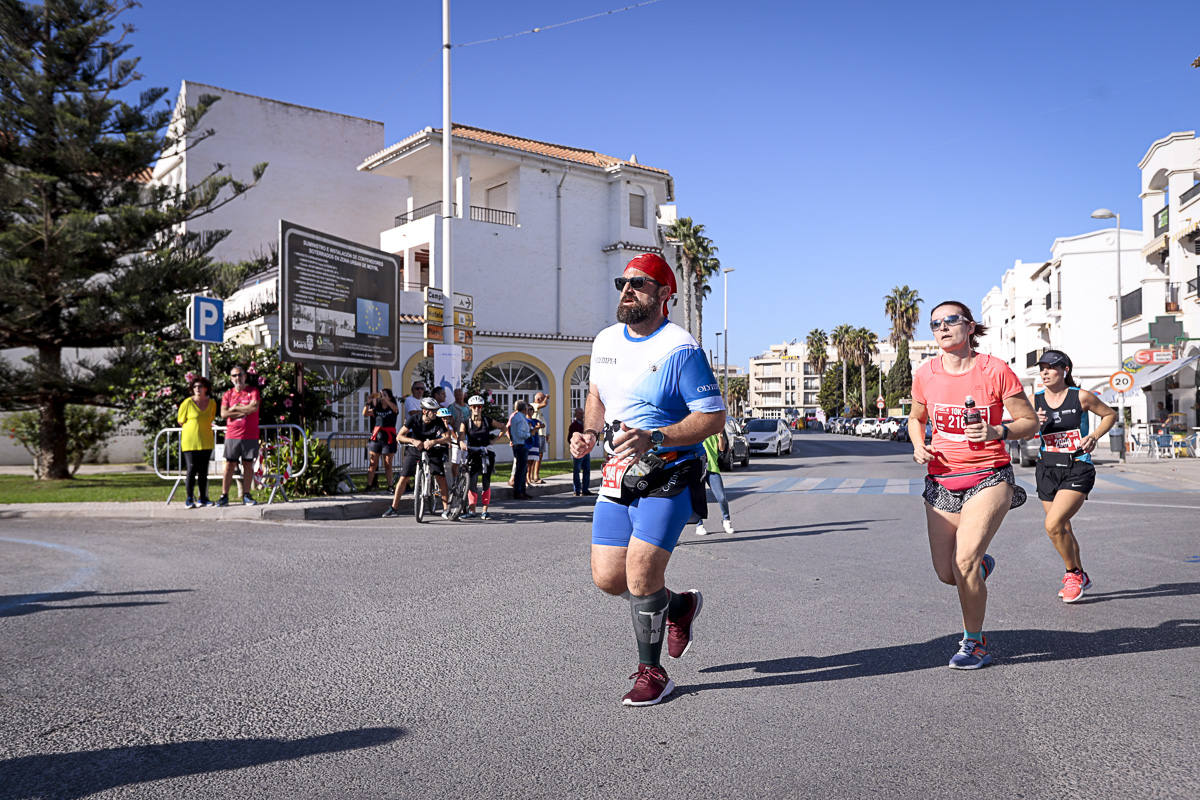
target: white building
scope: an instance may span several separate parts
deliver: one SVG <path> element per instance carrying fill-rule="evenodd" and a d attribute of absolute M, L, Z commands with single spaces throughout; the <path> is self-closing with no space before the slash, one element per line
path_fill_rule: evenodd
<path fill-rule="evenodd" d="M 591 341 L 596 332 L 615 321 L 617 294 L 612 284 L 630 258 L 642 252 L 664 253 L 658 215 L 673 219 L 673 180 L 665 170 L 585 150 L 456 124 L 453 242 L 454 291 L 474 296 L 475 331 L 467 377 L 478 378 L 504 408 L 541 391 L 548 393 L 548 458 L 565 456 L 565 434 L 574 407 L 582 406 L 587 387 Z M 203 120 L 218 134 L 187 152 L 165 156 L 154 173 L 160 180 L 187 182 L 215 161 L 228 164 L 235 177 L 247 176 L 255 163 L 270 162 L 262 183 L 220 211 L 195 223 L 197 229 L 232 227 L 235 231 L 214 254 L 232 262 L 260 254 L 277 241 L 279 218 L 397 254 L 401 263 L 400 343 L 402 368 L 380 373 L 380 384 L 400 395 L 407 393 L 423 358 L 423 287 L 441 284 L 441 131 L 427 127 L 386 148 L 381 124 L 185 81 L 177 107 L 180 111 L 206 93 L 222 96 Z M 226 313 L 248 312 L 277 298 L 277 269 L 252 277 L 227 303 Z M 278 347 L 278 321 L 273 315 L 227 331 L 227 335 L 267 347 Z M 334 430 L 356 431 L 362 427 L 361 392 L 342 401 Z"/>
<path fill-rule="evenodd" d="M 815 413 L 820 409 L 817 400 L 822 378 L 809 361 L 809 353 L 806 341 L 798 340 L 772 345 L 761 354 L 749 360 L 748 405 L 753 417 L 784 418 Z M 915 371 L 922 361 L 940 351 L 933 340 L 909 340 L 909 357 L 911 368 Z M 870 362 L 886 372 L 896 363 L 897 351 L 886 341 L 882 341 Z M 848 377 L 848 390 L 853 398 L 861 391 L 861 376 L 856 368 L 851 367 Z M 826 351 L 827 365 L 838 361 L 837 350 L 831 344 Z M 879 387 L 868 387 L 868 393 L 874 396 Z"/>

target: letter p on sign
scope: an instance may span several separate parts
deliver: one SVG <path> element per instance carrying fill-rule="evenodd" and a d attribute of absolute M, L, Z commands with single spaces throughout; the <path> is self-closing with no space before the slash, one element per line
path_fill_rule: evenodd
<path fill-rule="evenodd" d="M 221 343 L 223 339 L 223 301 L 219 299 L 200 296 L 193 296 L 192 304 L 189 308 L 188 323 L 193 340 L 210 343 Z"/>

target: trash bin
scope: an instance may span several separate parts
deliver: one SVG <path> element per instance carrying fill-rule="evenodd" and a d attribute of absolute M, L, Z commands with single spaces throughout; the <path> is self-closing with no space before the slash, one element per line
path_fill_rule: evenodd
<path fill-rule="evenodd" d="M 1114 453 L 1121 453 L 1125 450 L 1124 427 L 1120 425 L 1116 425 L 1109 431 L 1108 435 L 1110 447 L 1110 451 Z"/>

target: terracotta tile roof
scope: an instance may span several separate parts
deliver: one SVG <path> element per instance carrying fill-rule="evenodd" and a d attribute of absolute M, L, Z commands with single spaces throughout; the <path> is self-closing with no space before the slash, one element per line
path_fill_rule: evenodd
<path fill-rule="evenodd" d="M 627 166 L 669 176 L 667 170 L 609 156 L 596 151 L 545 142 L 460 124 L 453 124 L 454 137 L 523 151 L 544 156 L 606 169 L 615 166 Z M 364 159 L 358 169 L 363 169 L 385 156 L 399 151 L 425 136 L 441 136 L 441 128 L 426 128 L 409 136 L 397 143 Z"/>

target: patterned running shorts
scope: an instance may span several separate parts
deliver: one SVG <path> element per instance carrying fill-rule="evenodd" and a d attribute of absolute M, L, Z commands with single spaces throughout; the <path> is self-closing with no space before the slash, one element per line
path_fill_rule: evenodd
<path fill-rule="evenodd" d="M 1015 483 L 1015 476 L 1011 465 L 1006 465 L 991 474 L 978 484 L 965 490 L 957 491 L 950 490 L 926 474 L 923 497 L 933 508 L 950 513 L 960 513 L 965 503 L 984 489 L 1007 482 L 1013 489 L 1012 497 L 1009 508 L 1014 509 L 1026 503 L 1027 495 L 1024 489 Z"/>

